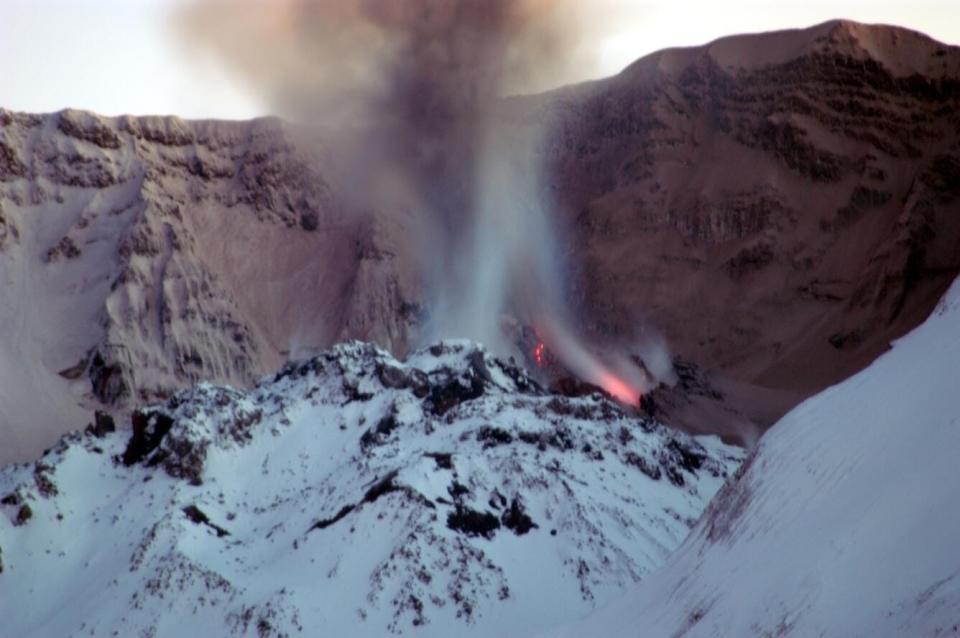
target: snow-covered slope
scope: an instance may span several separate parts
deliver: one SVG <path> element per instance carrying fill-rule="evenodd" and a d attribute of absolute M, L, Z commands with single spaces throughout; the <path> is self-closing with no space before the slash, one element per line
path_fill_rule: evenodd
<path fill-rule="evenodd" d="M 895 344 L 893 349 L 856 376 L 804 402 L 769 431 L 739 472 L 739 478 L 723 489 L 687 540 L 662 569 L 628 595 L 558 636 L 669 636 L 765 636 L 924 637 L 960 635 L 960 355 L 960 283 L 958 279 L 926 322 Z"/>
<path fill-rule="evenodd" d="M 742 459 L 742 452 L 712 438 L 694 439 L 629 414 L 600 395 L 573 399 L 545 393 L 520 370 L 465 341 L 446 341 L 400 362 L 373 346 L 354 341 L 304 362 L 289 364 L 248 393 L 205 384 L 175 394 L 167 403 L 133 412 L 133 432 L 112 432 L 105 421 L 94 431 L 70 434 L 36 463 L 0 469 L 0 634 L 15 636 L 383 635 L 390 632 L 427 636 L 531 634 L 582 616 L 649 574 L 682 541 L 711 498 Z"/>

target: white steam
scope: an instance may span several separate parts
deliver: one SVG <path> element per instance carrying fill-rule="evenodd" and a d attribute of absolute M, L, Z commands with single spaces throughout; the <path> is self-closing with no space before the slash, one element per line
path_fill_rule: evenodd
<path fill-rule="evenodd" d="M 191 45 L 217 54 L 283 115 L 327 127 L 327 154 L 336 157 L 341 192 L 352 194 L 355 209 L 402 213 L 426 287 L 429 317 L 422 340 L 451 336 L 469 337 L 504 353 L 513 346 L 502 332 L 504 314 L 542 330 L 550 348 L 574 374 L 632 402 L 657 380 L 669 378 L 672 369 L 666 352 L 653 348 L 645 371 L 624 356 L 600 359 L 575 334 L 564 303 L 563 266 L 556 252 L 556 229 L 540 182 L 544 166 L 535 153 L 544 130 L 508 124 L 499 112 L 504 92 L 533 84 L 566 68 L 570 51 L 583 51 L 584 26 L 599 24 L 585 19 L 584 4 L 568 0 L 486 0 L 475 2 L 440 0 L 278 0 L 271 2 L 210 0 L 191 4 L 181 17 L 182 32 Z"/>

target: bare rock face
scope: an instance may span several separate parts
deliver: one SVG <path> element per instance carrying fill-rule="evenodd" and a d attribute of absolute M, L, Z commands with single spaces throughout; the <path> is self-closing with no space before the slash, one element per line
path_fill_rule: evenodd
<path fill-rule="evenodd" d="M 166 398 L 177 389 L 204 379 L 245 387 L 293 355 L 326 346 L 344 335 L 368 337 L 402 352 L 415 317 L 399 309 L 418 305 L 419 291 L 400 272 L 403 251 L 394 247 L 373 258 L 364 245 L 390 245 L 396 238 L 378 238 L 367 231 L 379 224 L 374 213 L 354 213 L 332 192 L 317 156 L 297 143 L 299 132 L 275 119 L 246 122 L 186 122 L 173 118 L 104 118 L 83 112 L 68 111 L 46 116 L 2 112 L 0 119 L 0 279 L 7 299 L 0 316 L 7 329 L 0 343 L 0 462 L 31 456 L 65 429 L 84 426 L 95 408 L 123 412 L 132 405 Z"/>
<path fill-rule="evenodd" d="M 569 243 L 580 273 L 574 289 L 588 326 L 595 334 L 628 337 L 651 325 L 664 333 L 674 353 L 706 374 L 724 391 L 709 399 L 687 392 L 660 392 L 653 398 L 679 422 L 733 431 L 746 420 L 765 427 L 802 398 L 860 369 L 926 316 L 960 269 L 960 153 L 960 51 L 903 29 L 833 21 L 807 30 L 725 38 L 704 47 L 663 51 L 641 59 L 612 79 L 559 91 L 544 97 L 557 124 L 546 148 L 573 233 Z"/>

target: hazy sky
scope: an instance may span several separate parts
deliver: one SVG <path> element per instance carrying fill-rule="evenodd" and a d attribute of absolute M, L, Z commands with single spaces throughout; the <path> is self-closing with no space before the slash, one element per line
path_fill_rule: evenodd
<path fill-rule="evenodd" d="M 0 0 L 0 106 L 17 110 L 47 112 L 70 106 L 109 114 L 176 114 L 187 117 L 249 118 L 266 112 L 266 106 L 244 89 L 243 81 L 207 57 L 186 55 L 171 26 L 171 15 L 184 0 Z M 580 69 L 570 81 L 613 74 L 637 58 L 664 47 L 698 45 L 728 34 L 809 26 L 838 16 L 865 22 L 897 24 L 919 30 L 949 44 L 960 44 L 960 0 L 877 1 L 873 0 L 816 0 L 774 2 L 702 0 L 639 1 L 624 0 L 582 0 L 602 15 L 614 15 L 599 31 L 604 35 L 585 45 L 595 48 L 596 56 L 593 67 Z"/>

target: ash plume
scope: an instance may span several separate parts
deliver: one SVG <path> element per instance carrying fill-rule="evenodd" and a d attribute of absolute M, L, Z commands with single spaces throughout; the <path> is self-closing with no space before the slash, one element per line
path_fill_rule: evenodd
<path fill-rule="evenodd" d="M 281 115 L 322 128 L 325 146 L 334 149 L 336 178 L 356 209 L 383 211 L 404 218 L 426 287 L 429 317 L 423 340 L 452 336 L 470 337 L 502 352 L 512 345 L 503 341 L 501 318 L 506 312 L 526 322 L 565 326 L 561 261 L 555 253 L 556 237 L 541 179 L 542 161 L 535 152 L 543 126 L 511 125 L 504 115 L 504 95 L 541 88 L 588 60 L 584 25 L 603 24 L 585 19 L 583 3 L 539 0 L 481 0 L 457 2 L 446 0 L 287 0 L 269 2 L 210 0 L 189 5 L 179 16 L 180 33 L 191 47 L 217 55 Z M 583 362 L 590 357 L 568 328 L 553 327 L 558 353 L 575 352 L 570 369 L 588 372 L 602 365 Z"/>

